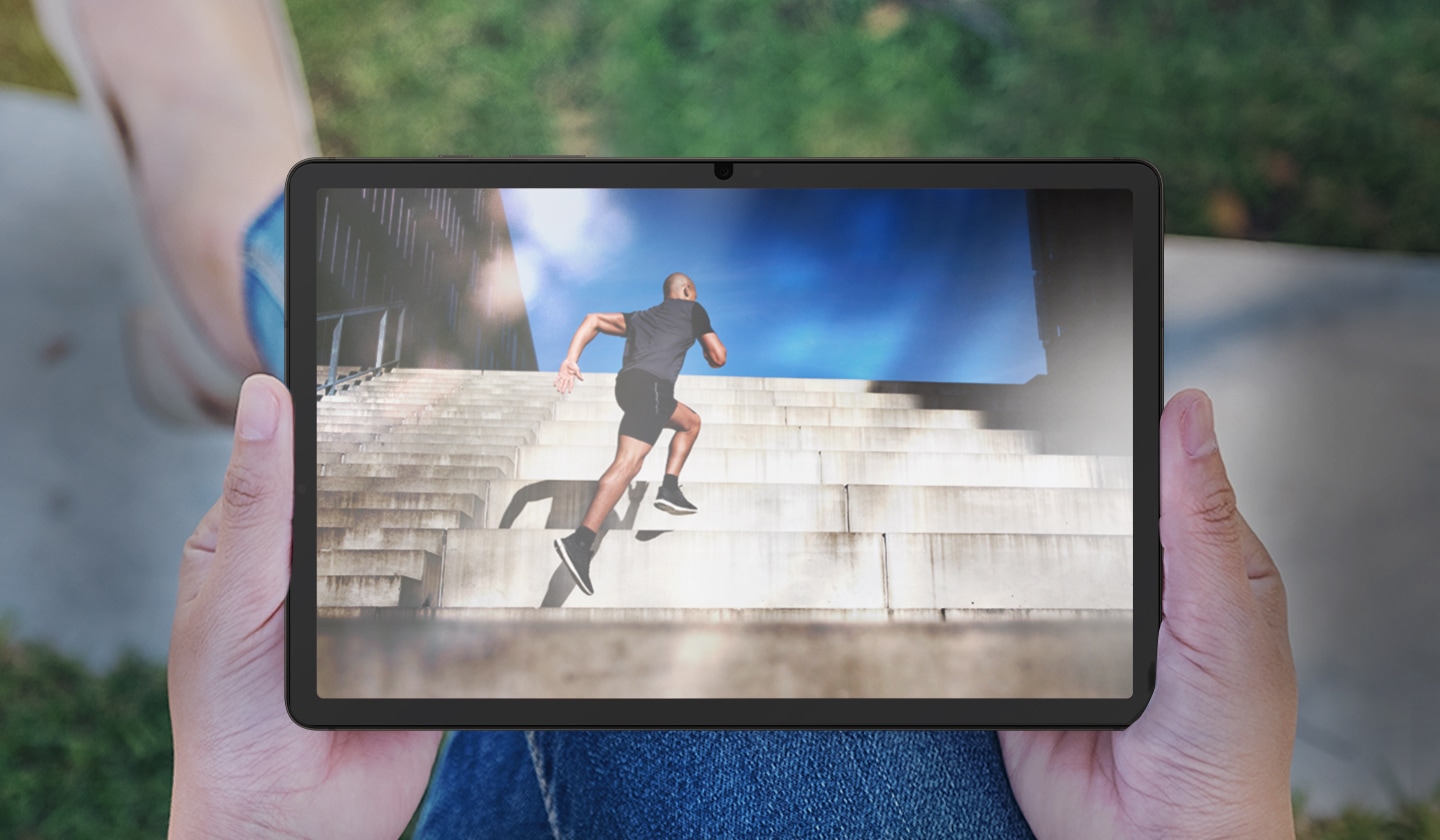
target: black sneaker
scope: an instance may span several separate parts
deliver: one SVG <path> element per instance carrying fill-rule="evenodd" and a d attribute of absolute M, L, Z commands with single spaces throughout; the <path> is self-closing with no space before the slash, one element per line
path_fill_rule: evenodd
<path fill-rule="evenodd" d="M 681 515 L 698 513 L 698 508 L 689 501 L 681 492 L 677 485 L 673 490 L 662 486 L 657 494 L 656 507 L 672 514 Z"/>
<path fill-rule="evenodd" d="M 556 539 L 553 544 L 557 553 L 575 580 L 580 589 L 587 595 L 593 595 L 594 591 L 589 576 L 589 571 L 592 555 L 591 546 L 583 544 L 583 537 L 573 534 L 567 537 Z"/>

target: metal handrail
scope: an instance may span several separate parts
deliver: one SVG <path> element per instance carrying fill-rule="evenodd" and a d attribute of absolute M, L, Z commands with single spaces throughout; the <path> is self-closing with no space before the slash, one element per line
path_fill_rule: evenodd
<path fill-rule="evenodd" d="M 408 306 L 402 302 L 321 314 L 317 316 L 317 325 L 330 320 L 338 320 L 333 332 L 326 382 L 317 385 L 317 399 L 335 393 L 337 388 L 355 379 L 377 375 L 387 368 L 394 367 L 400 359 L 403 341 L 405 315 Z M 337 378 L 338 359 L 343 328 L 346 319 L 381 313 L 374 365 Z M 385 350 L 390 312 L 399 310 L 393 358 L 386 360 Z"/>

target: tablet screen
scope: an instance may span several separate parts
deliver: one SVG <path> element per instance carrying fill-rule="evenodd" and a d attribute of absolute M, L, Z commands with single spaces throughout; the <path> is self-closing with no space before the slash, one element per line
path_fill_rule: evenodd
<path fill-rule="evenodd" d="M 316 545 L 319 696 L 335 698 L 1121 698 L 1133 695 L 1134 220 L 1129 190 L 915 189 L 535 189 L 324 188 L 315 195 Z"/>

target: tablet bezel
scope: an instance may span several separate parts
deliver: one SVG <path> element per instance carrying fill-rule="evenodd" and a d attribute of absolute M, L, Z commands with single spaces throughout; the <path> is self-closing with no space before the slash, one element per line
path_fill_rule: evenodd
<path fill-rule="evenodd" d="M 295 398 L 295 524 L 292 545 L 292 574 L 286 613 L 286 706 L 296 723 L 311 728 L 437 729 L 482 728 L 1117 728 L 1139 717 L 1153 692 L 1159 623 L 1162 559 L 1159 538 L 1159 432 L 1153 408 L 1162 404 L 1163 212 L 1161 176 L 1144 160 L 671 159 L 322 159 L 303 160 L 292 169 L 286 183 L 286 278 L 287 378 Z M 1133 197 L 1134 359 L 1133 695 L 1110 699 L 418 699 L 326 698 L 318 695 L 316 551 L 316 402 L 310 394 L 315 365 L 299 363 L 313 353 L 317 302 L 313 267 L 318 189 L 363 187 L 440 188 L 687 188 L 710 189 L 812 188 L 1126 189 Z M 730 162 L 749 177 L 716 178 L 717 162 Z"/>

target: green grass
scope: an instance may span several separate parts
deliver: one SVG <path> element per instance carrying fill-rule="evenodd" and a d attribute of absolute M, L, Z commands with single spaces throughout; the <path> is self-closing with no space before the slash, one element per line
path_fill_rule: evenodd
<path fill-rule="evenodd" d="M 171 743 L 164 668 L 130 656 L 106 674 L 92 674 L 79 663 L 37 643 L 14 640 L 6 626 L 0 622 L 0 836 L 16 840 L 150 838 L 164 836 L 167 822 L 171 776 Z M 1389 813 L 1352 809 L 1334 818 L 1309 819 L 1304 816 L 1304 796 L 1295 797 L 1299 840 L 1440 840 L 1440 793 L 1427 800 L 1402 800 Z"/>
<path fill-rule="evenodd" d="M 0 836 L 25 840 L 48 838 L 156 838 L 164 835 L 168 819 L 172 748 L 164 668 L 128 657 L 106 675 L 92 675 L 81 664 L 38 644 L 13 641 L 0 625 Z"/>

